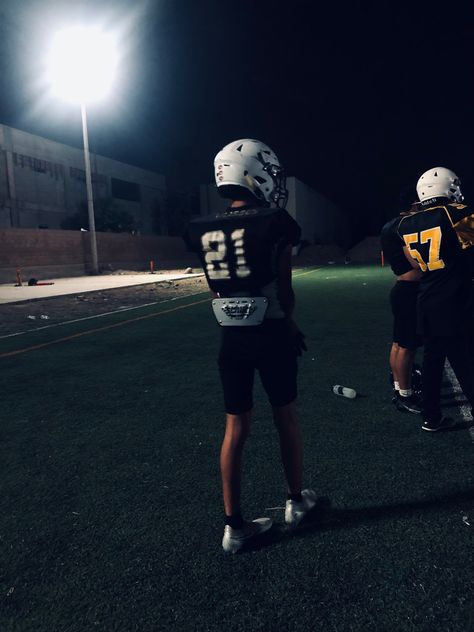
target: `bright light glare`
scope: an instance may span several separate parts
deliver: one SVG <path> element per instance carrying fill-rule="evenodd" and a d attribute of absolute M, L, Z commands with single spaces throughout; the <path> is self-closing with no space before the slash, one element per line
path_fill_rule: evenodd
<path fill-rule="evenodd" d="M 55 94 L 69 101 L 77 103 L 86 103 L 103 98 L 109 91 L 113 81 L 118 59 L 116 46 L 113 36 L 103 33 L 100 29 L 92 28 L 77 27 L 58 32 L 53 40 L 48 59 L 48 77 Z"/>

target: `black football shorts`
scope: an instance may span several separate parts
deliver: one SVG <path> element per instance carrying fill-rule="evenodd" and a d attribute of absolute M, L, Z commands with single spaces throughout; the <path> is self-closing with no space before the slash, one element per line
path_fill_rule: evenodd
<path fill-rule="evenodd" d="M 390 299 L 393 316 L 393 341 L 401 347 L 408 349 L 415 349 L 421 345 L 421 340 L 417 333 L 417 299 L 419 283 L 415 281 L 397 281 L 390 293 Z"/>
<path fill-rule="evenodd" d="M 224 395 L 225 409 L 228 414 L 241 414 L 250 410 L 253 406 L 253 387 L 255 371 L 259 372 L 260 378 L 271 405 L 275 407 L 282 407 L 294 401 L 297 395 L 297 366 L 296 355 L 292 342 L 287 320 L 268 319 L 258 327 L 223 327 L 218 363 Z"/>

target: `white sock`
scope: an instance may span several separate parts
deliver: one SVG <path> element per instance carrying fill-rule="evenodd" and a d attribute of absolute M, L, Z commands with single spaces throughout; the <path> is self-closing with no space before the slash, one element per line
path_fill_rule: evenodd
<path fill-rule="evenodd" d="M 412 395 L 412 390 L 411 388 L 409 389 L 399 389 L 399 392 L 402 397 L 408 397 Z"/>
<path fill-rule="evenodd" d="M 396 391 L 400 391 L 400 386 L 398 381 L 394 381 L 394 388 Z"/>

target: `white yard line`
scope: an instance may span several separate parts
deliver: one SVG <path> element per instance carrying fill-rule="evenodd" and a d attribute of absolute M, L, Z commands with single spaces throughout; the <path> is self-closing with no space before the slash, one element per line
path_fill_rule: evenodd
<path fill-rule="evenodd" d="M 471 423 L 471 412 L 469 403 L 464 404 L 464 403 L 459 405 L 459 410 L 464 422 L 468 425 L 468 429 L 471 441 L 474 443 L 474 427 Z M 453 370 L 448 361 L 446 359 L 445 367 L 445 371 L 447 375 L 448 379 L 451 384 L 453 391 L 456 395 L 463 395 L 462 390 L 457 379 Z"/>
<path fill-rule="evenodd" d="M 166 303 L 205 293 L 207 291 L 202 291 L 191 294 L 188 294 L 174 297 L 160 301 L 120 309 L 113 311 L 76 319 L 71 320 L 36 328 L 2 336 L 0 336 L 0 340 L 39 331 L 79 322 L 116 314 L 130 311 L 142 308 Z"/>
<path fill-rule="evenodd" d="M 190 297 L 205 293 L 207 290 L 175 297 L 161 301 L 144 304 L 95 315 L 66 321 L 59 323 L 47 325 L 40 327 L 0 336 L 0 340 L 23 335 L 30 333 L 58 327 L 79 322 L 85 321 L 116 314 L 161 304 L 177 300 L 183 298 Z M 311 270 L 295 274 L 294 277 L 299 277 L 320 270 L 320 268 L 316 268 Z M 182 276 L 178 279 L 171 279 L 174 280 L 178 280 L 192 276 L 204 276 L 202 273 L 197 274 Z M 104 288 L 107 289 L 117 289 L 115 288 Z M 149 283 L 154 283 L 154 281 L 150 281 Z"/>

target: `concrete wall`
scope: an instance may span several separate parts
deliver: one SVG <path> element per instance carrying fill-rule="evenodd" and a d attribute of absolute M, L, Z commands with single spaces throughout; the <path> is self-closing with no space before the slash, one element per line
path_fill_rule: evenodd
<path fill-rule="evenodd" d="M 16 269 L 20 268 L 24 279 L 32 277 L 43 279 L 47 278 L 84 275 L 91 267 L 90 233 L 75 231 L 20 229 L 0 229 L 0 283 L 14 282 L 16 277 Z M 186 267 L 199 267 L 199 263 L 193 254 L 186 251 L 186 246 L 181 238 L 175 237 L 132 235 L 124 233 L 97 233 L 97 247 L 100 267 L 105 270 L 116 269 L 144 270 L 149 269 L 149 261 L 153 259 L 156 270 Z"/>
<path fill-rule="evenodd" d="M 43 226 L 57 230 L 65 218 L 75 214 L 81 204 L 86 202 L 84 155 L 82 150 L 21 131 L 4 125 L 0 125 L 0 227 L 35 228 Z M 113 198 L 114 207 L 129 212 L 134 218 L 141 234 L 150 234 L 157 205 L 164 208 L 166 185 L 165 176 L 92 153 L 91 161 L 94 195 L 95 199 Z M 112 178 L 137 185 L 139 189 L 139 199 L 135 201 L 113 196 Z"/>
<path fill-rule="evenodd" d="M 219 195 L 217 187 L 213 184 L 200 186 L 200 212 L 203 216 L 211 214 L 215 214 L 224 211 L 229 205 L 228 200 L 225 200 Z"/>
<path fill-rule="evenodd" d="M 322 195 L 310 187 L 294 177 L 287 177 L 287 187 L 289 194 L 287 205 L 288 212 L 298 223 L 302 230 L 302 239 L 310 243 L 327 244 L 340 242 L 349 237 L 350 228 L 343 211 Z M 202 185 L 200 191 L 201 215 L 216 213 L 225 209 L 228 203 L 219 196 L 216 185 Z"/>
<path fill-rule="evenodd" d="M 373 262 L 380 263 L 381 259 L 381 245 L 379 236 L 371 236 L 366 238 L 354 246 L 348 253 L 352 261 L 356 263 L 368 263 Z"/>
<path fill-rule="evenodd" d="M 294 189 L 294 217 L 302 229 L 302 238 L 313 244 L 330 244 L 343 242 L 348 237 L 349 225 L 344 212 L 329 200 L 306 184 L 295 178 L 288 178 L 288 187 L 291 193 Z"/>

